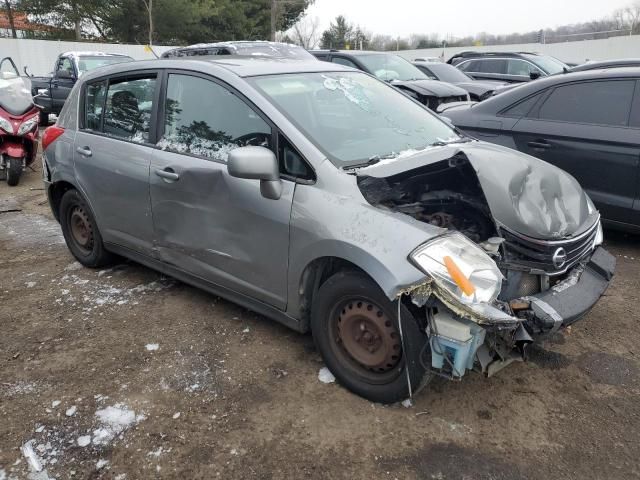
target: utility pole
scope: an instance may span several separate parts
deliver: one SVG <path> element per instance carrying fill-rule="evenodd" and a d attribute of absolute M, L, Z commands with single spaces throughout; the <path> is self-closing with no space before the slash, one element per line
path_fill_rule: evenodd
<path fill-rule="evenodd" d="M 149 34 L 148 35 L 149 45 L 150 47 L 153 43 L 153 27 L 154 29 L 153 22 L 153 0 L 142 0 L 146 8 L 148 15 Z"/>
<path fill-rule="evenodd" d="M 277 0 L 271 0 L 270 24 L 270 39 L 271 41 L 275 41 L 277 24 Z"/>

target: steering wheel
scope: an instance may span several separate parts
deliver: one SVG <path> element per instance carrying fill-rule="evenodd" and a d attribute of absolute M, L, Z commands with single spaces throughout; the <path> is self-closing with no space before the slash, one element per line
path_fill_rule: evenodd
<path fill-rule="evenodd" d="M 232 144 L 233 143 L 239 146 L 250 146 L 248 145 L 257 146 L 261 146 L 268 145 L 270 140 L 271 134 L 266 133 L 262 132 L 252 132 L 238 137 L 232 140 Z"/>

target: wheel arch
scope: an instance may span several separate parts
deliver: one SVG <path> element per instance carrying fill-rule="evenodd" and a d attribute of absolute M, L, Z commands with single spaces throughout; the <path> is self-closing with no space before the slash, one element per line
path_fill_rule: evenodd
<path fill-rule="evenodd" d="M 57 221 L 60 222 L 59 213 L 60 204 L 63 196 L 66 192 L 72 189 L 77 190 L 81 194 L 83 193 L 73 184 L 65 180 L 61 180 L 51 184 L 48 188 L 48 196 L 51 209 L 54 216 Z"/>

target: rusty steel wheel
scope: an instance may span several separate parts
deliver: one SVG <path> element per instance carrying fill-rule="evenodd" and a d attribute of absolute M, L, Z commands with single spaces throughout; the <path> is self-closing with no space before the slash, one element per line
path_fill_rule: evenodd
<path fill-rule="evenodd" d="M 89 254 L 93 249 L 93 245 L 94 239 L 92 223 L 87 213 L 83 207 L 79 205 L 75 205 L 71 210 L 69 214 L 69 224 L 73 240 L 81 251 L 86 254 Z"/>
<path fill-rule="evenodd" d="M 400 335 L 394 323 L 380 308 L 371 301 L 355 299 L 345 303 L 337 318 L 335 327 L 337 336 L 336 341 L 352 359 L 366 369 L 372 372 L 385 373 L 395 368 L 400 361 L 402 349 Z"/>

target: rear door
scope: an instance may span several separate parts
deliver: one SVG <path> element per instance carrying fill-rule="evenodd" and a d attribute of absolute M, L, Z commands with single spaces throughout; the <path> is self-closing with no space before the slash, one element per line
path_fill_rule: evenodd
<path fill-rule="evenodd" d="M 153 252 L 153 228 L 149 197 L 149 169 L 155 126 L 151 121 L 155 114 L 157 99 L 157 71 L 148 71 L 127 74 L 90 82 L 83 86 L 81 101 L 81 126 L 75 138 L 75 170 L 77 179 L 94 212 L 104 240 L 152 256 Z"/>
<path fill-rule="evenodd" d="M 545 98 L 530 112 L 528 117 L 520 119 L 513 129 L 513 135 L 518 149 L 549 162 L 572 174 L 588 192 L 590 196 L 606 219 L 622 222 L 640 223 L 637 213 L 633 214 L 632 209 L 637 194 L 640 157 L 640 128 L 629 125 L 630 110 L 636 87 L 636 80 L 632 79 L 567 83 L 551 89 Z"/>
<path fill-rule="evenodd" d="M 161 137 L 151 162 L 150 193 L 158 254 L 162 260 L 207 281 L 284 309 L 286 302 L 290 216 L 295 183 L 284 178 L 282 197 L 277 200 L 265 199 L 260 192 L 259 181 L 235 178 L 228 175 L 226 160 L 230 151 L 240 146 L 255 145 L 275 149 L 275 135 L 269 122 L 239 93 L 213 78 L 182 71 L 167 73 L 165 98 L 163 102 Z"/>
<path fill-rule="evenodd" d="M 507 68 L 507 59 L 491 58 L 483 58 L 481 59 L 476 59 L 463 62 L 457 67 L 475 79 L 483 80 L 498 80 L 511 82 L 518 81 L 522 81 L 515 78 L 516 77 L 511 78 L 506 74 Z"/>

